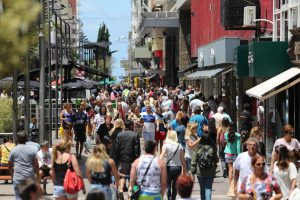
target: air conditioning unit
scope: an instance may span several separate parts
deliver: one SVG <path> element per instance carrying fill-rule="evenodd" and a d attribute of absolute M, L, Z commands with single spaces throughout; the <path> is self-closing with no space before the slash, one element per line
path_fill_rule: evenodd
<path fill-rule="evenodd" d="M 248 27 L 251 26 L 256 26 L 255 19 L 256 21 L 256 6 L 248 6 L 244 7 L 244 21 L 243 25 L 247 27 L 248 25 Z"/>

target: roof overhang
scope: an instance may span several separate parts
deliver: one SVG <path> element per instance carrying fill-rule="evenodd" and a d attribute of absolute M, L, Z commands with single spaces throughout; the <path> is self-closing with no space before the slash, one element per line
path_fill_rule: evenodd
<path fill-rule="evenodd" d="M 179 22 L 179 16 L 177 12 L 173 12 L 164 11 L 160 12 L 143 12 L 142 15 L 142 19 L 139 27 L 139 31 L 141 35 L 147 34 L 150 33 L 152 37 L 163 37 L 163 33 L 168 29 L 177 28 L 179 28 L 180 23 Z"/>
<path fill-rule="evenodd" d="M 251 97 L 254 97 L 262 101 L 271 97 L 295 85 L 300 82 L 300 75 L 299 77 L 300 72 L 300 68 L 296 67 L 293 67 L 283 72 L 252 88 L 246 91 L 246 94 Z"/>

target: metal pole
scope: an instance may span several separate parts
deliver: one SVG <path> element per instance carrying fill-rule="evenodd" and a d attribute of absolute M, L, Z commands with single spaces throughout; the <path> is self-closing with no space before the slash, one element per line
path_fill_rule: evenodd
<path fill-rule="evenodd" d="M 55 92 L 55 128 L 56 140 L 58 137 L 58 115 L 59 117 L 58 110 L 58 73 L 59 75 L 58 66 L 58 61 L 59 63 L 58 54 L 58 43 L 57 26 L 57 13 L 54 12 L 55 16 L 55 48 L 55 60 L 56 58 L 55 65 L 55 79 L 56 83 Z M 54 9 L 54 8 L 55 7 L 51 8 Z"/>
<path fill-rule="evenodd" d="M 30 69 L 29 62 L 28 53 L 26 53 L 25 58 L 25 128 L 24 126 L 25 131 L 28 136 L 30 135 L 29 129 L 30 119 L 30 82 Z"/>
<path fill-rule="evenodd" d="M 40 0 L 40 4 L 42 5 L 42 10 L 40 14 L 40 21 L 39 44 L 39 48 L 40 68 L 40 81 L 39 100 L 39 114 L 40 112 L 39 121 L 39 139 L 41 143 L 44 139 L 45 129 L 45 44 L 44 25 L 44 0 Z"/>
<path fill-rule="evenodd" d="M 51 1 L 47 0 L 48 8 L 48 49 L 48 84 L 49 102 L 49 142 L 51 146 L 52 144 L 52 98 L 51 77 L 51 63 L 52 53 L 51 36 L 51 20 L 52 14 L 50 8 L 50 2 Z"/>
<path fill-rule="evenodd" d="M 18 105 L 17 88 L 17 69 L 14 69 L 13 72 L 13 139 L 14 143 L 17 143 L 17 139 L 18 123 Z"/>
<path fill-rule="evenodd" d="M 63 42 L 62 44 L 63 36 L 62 21 L 61 17 L 59 17 L 60 21 L 60 103 L 61 105 L 60 106 L 62 111 L 63 103 L 63 82 L 62 78 L 63 74 L 63 46 L 62 48 Z"/>

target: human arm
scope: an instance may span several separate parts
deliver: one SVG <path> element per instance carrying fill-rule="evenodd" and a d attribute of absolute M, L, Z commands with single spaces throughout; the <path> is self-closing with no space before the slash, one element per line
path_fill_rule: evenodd
<path fill-rule="evenodd" d="M 76 155 L 70 154 L 71 156 L 71 160 L 72 166 L 77 176 L 81 179 L 82 179 L 83 187 L 83 193 L 87 192 L 86 191 L 85 185 L 83 179 L 81 171 L 77 160 L 75 156 Z"/>
<path fill-rule="evenodd" d="M 128 193 L 129 197 L 130 197 L 131 193 L 132 195 L 132 190 L 135 184 L 137 179 L 136 172 L 136 168 L 139 161 L 139 158 L 135 160 L 132 165 L 130 173 L 130 183 L 128 191 L 129 191 Z M 129 198 L 127 198 L 129 199 L 131 198 Z"/>
<path fill-rule="evenodd" d="M 114 160 L 110 159 L 109 158 L 108 162 L 110 165 L 112 170 L 112 174 L 115 178 L 115 180 L 117 188 L 118 190 L 119 182 L 119 174 L 116 166 Z"/>
<path fill-rule="evenodd" d="M 136 136 L 134 138 L 134 147 L 133 145 L 134 152 L 135 156 L 134 154 L 134 159 L 135 159 L 139 157 L 141 153 L 140 144 L 140 140 L 138 134 L 136 134 Z"/>
<path fill-rule="evenodd" d="M 92 179 L 91 178 L 91 173 L 90 169 L 86 168 L 86 176 L 89 182 L 91 183 Z"/>
<path fill-rule="evenodd" d="M 158 162 L 159 165 L 161 170 L 161 194 L 163 200 L 165 192 L 166 191 L 167 183 L 167 176 L 166 165 L 164 161 L 159 159 Z"/>
<path fill-rule="evenodd" d="M 182 174 L 186 174 L 187 170 L 186 169 L 186 165 L 184 157 L 184 151 L 185 150 L 181 149 L 180 154 L 180 158 L 182 166 Z"/>
<path fill-rule="evenodd" d="M 194 147 L 198 145 L 201 139 L 201 137 L 198 137 L 196 141 L 193 142 L 193 141 L 189 139 L 185 141 L 187 142 L 186 143 L 189 149 L 193 149 Z"/>
<path fill-rule="evenodd" d="M 37 157 L 35 157 L 33 161 L 33 164 L 36 176 L 36 179 L 39 184 L 40 180 L 39 167 L 39 166 Z"/>
<path fill-rule="evenodd" d="M 163 159 L 165 155 L 167 150 L 166 151 L 166 146 L 164 145 L 162 149 L 161 153 L 159 157 L 159 159 L 163 160 Z"/>

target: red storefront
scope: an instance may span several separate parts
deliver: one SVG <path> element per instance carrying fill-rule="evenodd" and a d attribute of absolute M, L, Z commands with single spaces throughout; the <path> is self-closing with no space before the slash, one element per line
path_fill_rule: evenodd
<path fill-rule="evenodd" d="M 192 57 L 197 57 L 197 48 L 201 46 L 205 45 L 222 37 L 239 37 L 243 40 L 249 40 L 254 36 L 255 32 L 247 30 L 225 30 L 221 25 L 221 0 L 191 0 L 191 51 Z M 266 19 L 273 20 L 273 1 L 270 0 L 266 1 L 260 1 L 261 9 L 261 18 Z M 272 27 L 267 23 L 267 29 L 272 29 Z M 261 23 L 262 26 L 265 23 Z"/>

